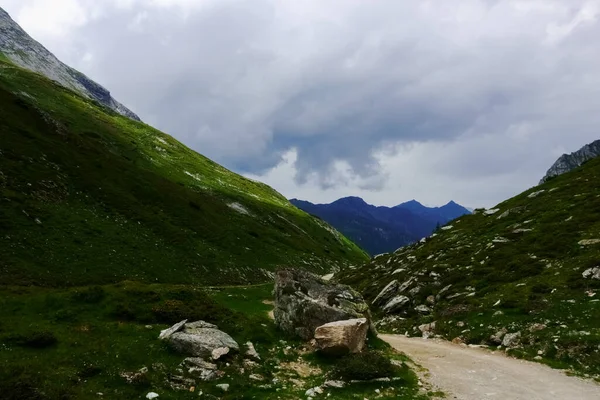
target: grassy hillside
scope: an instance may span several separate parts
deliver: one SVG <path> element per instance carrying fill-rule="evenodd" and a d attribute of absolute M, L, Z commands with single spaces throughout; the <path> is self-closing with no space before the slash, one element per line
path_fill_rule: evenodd
<path fill-rule="evenodd" d="M 367 256 L 352 243 L 324 223 L 295 208 L 281 195 L 266 185 L 243 178 L 189 149 L 171 137 L 144 124 L 125 118 L 38 75 L 17 67 L 0 57 L 0 274 L 3 284 L 61 286 L 111 283 L 127 279 L 144 282 L 177 284 L 182 283 L 208 284 L 261 282 L 267 280 L 269 272 L 281 265 L 296 265 L 320 272 L 364 262 Z"/>
<path fill-rule="evenodd" d="M 558 177 L 500 204 L 492 210 L 480 210 L 474 215 L 461 217 L 442 229 L 438 234 L 419 243 L 377 258 L 346 276 L 345 281 L 360 289 L 372 301 L 391 282 L 395 280 L 399 283 L 392 295 L 405 295 L 411 300 L 391 316 L 385 316 L 379 303 L 380 326 L 381 330 L 420 335 L 418 325 L 436 321 L 435 332 L 449 339 L 455 339 L 472 344 L 498 345 L 491 337 L 503 329 L 510 333 L 520 332 L 521 338 L 509 353 L 596 376 L 600 375 L 600 280 L 593 277 L 593 269 L 600 266 L 600 237 L 600 159 L 594 159 L 573 172 Z M 431 311 L 422 307 L 420 312 L 414 309 L 418 306 L 427 306 Z"/>

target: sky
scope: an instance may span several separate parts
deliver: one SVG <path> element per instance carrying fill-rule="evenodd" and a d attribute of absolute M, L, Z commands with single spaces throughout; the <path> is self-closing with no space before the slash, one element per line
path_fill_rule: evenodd
<path fill-rule="evenodd" d="M 0 0 L 0 4 L 25 30 L 62 60 L 108 88 L 116 98 L 138 114 L 146 122 L 166 132 L 195 150 L 244 175 L 268 183 L 286 196 L 324 203 L 352 194 L 377 205 L 394 205 L 414 198 L 428 205 L 441 205 L 453 200 L 468 207 L 490 207 L 533 186 L 561 154 L 571 152 L 600 137 L 600 0 L 302 0 Z"/>

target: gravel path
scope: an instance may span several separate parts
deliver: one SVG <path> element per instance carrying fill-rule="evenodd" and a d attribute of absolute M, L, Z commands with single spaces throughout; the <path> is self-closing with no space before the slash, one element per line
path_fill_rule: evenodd
<path fill-rule="evenodd" d="M 495 354 L 487 350 L 457 345 L 444 341 L 409 338 L 399 335 L 382 335 L 381 338 L 400 351 L 404 352 L 418 364 L 427 369 L 430 374 L 424 379 L 436 388 L 446 393 L 450 399 L 471 400 L 493 400 L 497 399 L 528 400 L 600 400 L 600 385 L 594 382 L 566 375 L 562 372 L 537 363 L 524 361 L 507 357 L 499 353 Z"/>

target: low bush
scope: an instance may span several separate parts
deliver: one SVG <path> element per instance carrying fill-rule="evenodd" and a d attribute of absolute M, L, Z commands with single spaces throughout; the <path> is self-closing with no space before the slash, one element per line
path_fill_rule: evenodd
<path fill-rule="evenodd" d="M 355 380 L 370 380 L 379 378 L 390 377 L 395 374 L 396 369 L 389 359 L 381 353 L 376 351 L 365 351 L 361 353 L 348 355 L 340 360 L 333 373 L 335 377 L 346 381 Z"/>

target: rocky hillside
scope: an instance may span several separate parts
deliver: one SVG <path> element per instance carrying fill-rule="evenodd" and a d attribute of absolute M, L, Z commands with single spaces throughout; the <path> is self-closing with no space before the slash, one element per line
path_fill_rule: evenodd
<path fill-rule="evenodd" d="M 552 178 L 570 171 L 580 166 L 584 163 L 596 157 L 600 156 L 600 140 L 598 140 L 586 145 L 579 150 L 570 154 L 563 154 L 553 165 L 548 171 L 540 183 L 541 184 Z"/>
<path fill-rule="evenodd" d="M 329 204 L 314 204 L 306 201 L 291 199 L 292 204 L 305 211 L 322 219 L 333 226 L 372 255 L 389 252 L 416 241 L 431 234 L 439 224 L 444 224 L 462 215 L 470 213 L 467 209 L 453 202 L 442 207 L 428 208 L 414 200 L 394 207 L 375 206 L 368 204 L 362 199 L 358 197 L 346 197 Z"/>
<path fill-rule="evenodd" d="M 92 99 L 124 116 L 135 120 L 139 120 L 137 115 L 113 98 L 108 90 L 78 71 L 66 65 L 56 58 L 53 54 L 27 34 L 4 10 L 0 7 L 0 56 L 7 58 L 17 65 L 43 75 L 72 90 L 76 91 L 87 98 Z"/>
<path fill-rule="evenodd" d="M 443 227 L 438 233 L 416 244 L 376 258 L 365 266 L 352 271 L 344 280 L 362 291 L 366 298 L 375 306 L 380 317 L 379 326 L 380 330 L 427 336 L 439 335 L 453 341 L 507 348 L 513 354 L 589 374 L 600 375 L 600 233 L 600 196 L 596 185 L 600 178 L 600 159 L 594 159 L 575 170 L 559 176 L 540 186 L 531 189 L 489 210 L 476 210 L 475 215 L 464 216 Z"/>
<path fill-rule="evenodd" d="M 366 254 L 327 224 L 294 207 L 281 195 L 266 185 L 243 178 L 191 150 L 164 133 L 112 111 L 48 79 L 5 60 L 0 60 L 0 256 L 0 274 L 3 284 L 66 285 L 104 284 L 127 279 L 146 282 L 207 284 L 260 282 L 270 279 L 272 270 L 282 265 L 298 265 L 317 272 L 334 270 L 367 261 Z"/>

